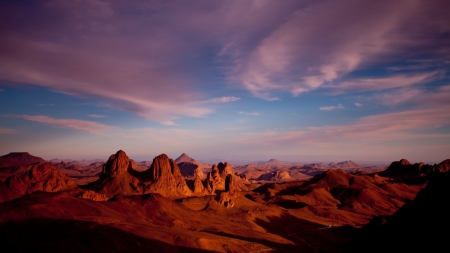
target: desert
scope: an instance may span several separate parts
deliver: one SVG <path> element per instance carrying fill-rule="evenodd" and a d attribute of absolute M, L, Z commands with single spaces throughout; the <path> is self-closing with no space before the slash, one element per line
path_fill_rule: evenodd
<path fill-rule="evenodd" d="M 236 172 L 228 162 L 213 165 L 203 173 L 197 161 L 184 153 L 178 161 L 185 167 L 188 162 L 198 166 L 193 180 L 191 169 L 185 170 L 184 175 L 175 161 L 164 154 L 154 157 L 147 170 L 136 170 L 133 162 L 124 151 L 120 150 L 109 157 L 97 174 L 97 180 L 84 184 L 76 184 L 83 173 L 68 175 L 63 171 L 72 170 L 73 164 L 67 163 L 64 169 L 59 161 L 48 162 L 27 153 L 11 153 L 0 157 L 0 172 L 8 176 L 0 184 L 0 218 L 2 234 L 2 245 L 11 252 L 39 252 L 43 251 L 66 252 L 246 252 L 377 252 L 385 247 L 395 247 L 399 250 L 442 246 L 445 240 L 437 231 L 438 227 L 449 223 L 446 214 L 447 206 L 449 159 L 435 165 L 411 164 L 405 159 L 393 162 L 382 171 L 364 173 L 364 168 L 357 165 L 329 168 L 317 168 L 315 175 L 307 179 L 297 180 L 281 178 L 268 183 L 266 179 L 250 183 L 247 171 Z M 84 177 L 92 178 L 91 163 L 80 164 L 77 171 L 84 172 Z M 271 164 L 271 171 L 285 171 L 284 163 Z M 267 164 L 261 163 L 261 168 L 266 169 Z M 304 165 L 310 172 L 312 166 Z"/>
<path fill-rule="evenodd" d="M 165 252 L 311 252 L 336 253 L 387 252 L 448 252 L 450 191 L 450 1 L 440 0 L 169 0 L 21 0 L 0 2 L 0 253 L 69 252 Z"/>

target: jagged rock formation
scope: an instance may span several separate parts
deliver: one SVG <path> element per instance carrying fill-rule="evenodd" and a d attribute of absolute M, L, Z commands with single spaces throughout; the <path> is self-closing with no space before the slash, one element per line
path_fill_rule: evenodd
<path fill-rule="evenodd" d="M 214 164 L 212 167 L 211 172 L 208 172 L 206 182 L 207 180 L 208 184 L 211 184 L 215 190 L 225 190 L 225 180 L 221 175 L 218 166 Z"/>
<path fill-rule="evenodd" d="M 82 194 L 78 195 L 78 198 L 87 199 L 89 199 L 95 201 L 106 201 L 110 199 L 104 194 L 98 193 L 91 190 L 86 190 L 88 191 L 84 191 Z"/>
<path fill-rule="evenodd" d="M 146 183 L 144 188 L 146 192 L 158 193 L 164 196 L 169 197 L 184 197 L 192 195 L 192 191 L 188 187 L 184 178 L 180 171 L 178 166 L 173 159 L 171 159 L 165 154 L 161 154 L 153 159 L 153 162 L 149 170 L 146 171 L 147 175 L 151 182 L 150 183 Z"/>
<path fill-rule="evenodd" d="M 165 154 L 162 154 L 154 158 L 151 167 L 147 170 L 143 172 L 136 171 L 132 167 L 132 162 L 128 157 L 124 151 L 120 150 L 115 154 L 111 156 L 103 168 L 102 173 L 99 180 L 84 187 L 106 195 L 110 198 L 117 194 L 128 195 L 139 195 L 149 193 L 158 193 L 165 197 L 174 198 L 180 198 L 192 195 L 192 191 L 188 187 L 185 180 L 180 171 L 176 163 Z"/>
<path fill-rule="evenodd" d="M 144 192 L 140 183 L 142 177 L 142 173 L 134 170 L 130 160 L 124 151 L 120 150 L 115 154 L 111 155 L 108 160 L 103 166 L 102 171 L 98 180 L 87 185 L 84 188 L 93 190 L 99 193 L 105 194 L 108 198 L 112 198 L 116 194 L 132 195 L 143 194 Z"/>
<path fill-rule="evenodd" d="M 219 204 L 225 207 L 230 208 L 235 206 L 235 200 L 240 196 L 239 192 L 240 192 L 239 188 L 235 185 L 235 177 L 232 176 L 232 174 L 228 174 L 225 181 L 225 191 L 220 193 L 221 194 L 217 195 L 216 200 Z"/>
<path fill-rule="evenodd" d="M 211 170 L 212 171 L 207 174 L 206 182 L 207 180 L 208 184 L 212 185 L 215 190 L 221 190 L 221 191 L 225 190 L 225 180 L 228 175 L 231 175 L 234 179 L 235 184 L 241 189 L 246 190 L 247 190 L 250 184 L 251 183 L 244 178 L 242 178 L 234 173 L 232 168 L 230 164 L 227 162 L 223 163 L 221 162 L 217 165 L 213 165 Z"/>
<path fill-rule="evenodd" d="M 230 164 L 228 162 L 222 163 L 221 161 L 218 165 L 218 167 L 219 173 L 222 178 L 226 178 L 228 174 L 233 174 L 233 171 Z"/>
<path fill-rule="evenodd" d="M 14 175 L 7 178 L 5 182 L 0 184 L 0 201 L 6 201 L 14 199 L 36 191 L 55 192 L 75 189 L 78 187 L 73 179 L 71 179 L 65 174 L 56 169 L 51 163 L 44 163 L 38 166 L 34 166 L 28 171 L 21 175 Z"/>
<path fill-rule="evenodd" d="M 102 173 L 100 177 L 103 178 L 113 178 L 122 174 L 126 172 L 131 168 L 132 168 L 132 165 L 130 160 L 124 151 L 120 150 L 115 154 L 110 156 L 108 160 L 104 166 L 103 165 Z"/>

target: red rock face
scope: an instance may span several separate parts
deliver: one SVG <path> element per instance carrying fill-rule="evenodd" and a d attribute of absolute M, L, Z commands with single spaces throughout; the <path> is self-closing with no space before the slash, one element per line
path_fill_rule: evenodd
<path fill-rule="evenodd" d="M 446 172 L 450 170 L 450 159 L 447 159 L 440 163 L 436 166 L 436 171 L 439 172 Z"/>
<path fill-rule="evenodd" d="M 77 188 L 75 181 L 71 179 L 65 174 L 56 169 L 52 163 L 45 163 L 32 168 L 24 174 L 19 176 L 15 175 L 8 178 L 7 179 L 0 189 L 1 200 L 5 201 L 20 197 L 24 195 L 29 194 L 35 191 L 39 191 L 54 192 L 68 190 Z"/>
<path fill-rule="evenodd" d="M 226 178 L 228 174 L 233 174 L 233 171 L 230 164 L 227 162 L 223 163 L 221 161 L 218 165 L 219 172 L 222 178 Z"/>
<path fill-rule="evenodd" d="M 148 171 L 148 175 L 150 179 L 150 183 L 145 191 L 148 192 L 155 192 L 167 197 L 180 197 L 191 196 L 192 194 L 191 190 L 187 186 L 185 179 L 181 173 L 179 168 L 174 160 L 170 159 L 166 154 L 161 154 L 153 159 L 153 163 Z"/>
<path fill-rule="evenodd" d="M 101 178 L 112 178 L 122 174 L 128 171 L 128 169 L 132 167 L 130 160 L 124 151 L 120 150 L 114 155 L 111 155 L 107 162 L 104 166 L 102 171 Z"/>
<path fill-rule="evenodd" d="M 225 182 L 224 178 L 221 177 L 218 166 L 217 165 L 213 165 L 210 173 L 208 173 L 207 178 L 207 182 L 214 186 L 213 187 L 213 188 L 219 190 L 225 190 Z"/>

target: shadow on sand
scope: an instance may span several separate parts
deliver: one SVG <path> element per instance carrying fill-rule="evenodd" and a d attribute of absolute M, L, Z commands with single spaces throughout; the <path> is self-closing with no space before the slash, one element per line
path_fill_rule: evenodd
<path fill-rule="evenodd" d="M 141 237 L 116 228 L 87 221 L 46 219 L 42 218 L 38 219 L 33 219 L 17 222 L 8 222 L 0 224 L 0 238 L 1 252 L 63 252 L 67 253 L 84 252 L 107 252 L 109 253 L 118 252 L 197 252 L 204 253 L 212 251 L 176 246 L 160 241 Z"/>

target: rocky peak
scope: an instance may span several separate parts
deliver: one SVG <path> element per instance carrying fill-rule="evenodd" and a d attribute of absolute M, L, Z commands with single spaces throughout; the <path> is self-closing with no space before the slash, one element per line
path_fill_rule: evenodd
<path fill-rule="evenodd" d="M 175 164 L 173 160 L 169 158 L 166 154 L 162 154 L 154 158 L 152 164 L 150 168 L 150 178 L 152 181 L 156 181 L 165 176 L 166 175 L 173 174 L 175 169 L 176 165 L 179 173 L 179 171 L 178 166 Z"/>
<path fill-rule="evenodd" d="M 212 167 L 211 172 L 209 172 L 207 176 L 207 180 L 208 184 L 212 185 L 212 188 L 219 190 L 224 190 L 225 188 L 225 180 L 221 175 L 219 171 L 220 171 L 218 166 L 214 164 Z"/>
<path fill-rule="evenodd" d="M 149 191 L 158 193 L 166 197 L 183 197 L 192 195 L 192 193 L 189 189 L 186 183 L 185 179 L 181 173 L 179 168 L 173 159 L 171 159 L 165 154 L 161 154 L 153 159 L 153 163 L 147 173 L 151 183 L 149 186 Z"/>
<path fill-rule="evenodd" d="M 106 163 L 103 167 L 102 171 L 101 178 L 112 178 L 122 174 L 127 171 L 132 166 L 130 160 L 124 151 L 120 150 L 115 154 L 111 155 Z"/>
<path fill-rule="evenodd" d="M 219 174 L 223 177 L 221 178 L 226 178 L 228 174 L 233 174 L 233 171 L 230 164 L 228 162 L 222 163 L 221 161 L 218 165 Z"/>
<path fill-rule="evenodd" d="M 225 191 L 220 193 L 216 198 L 216 201 L 221 205 L 228 208 L 235 206 L 235 202 L 237 197 L 239 197 L 239 189 L 236 185 L 235 182 L 235 178 L 232 174 L 228 174 L 225 180 Z"/>
<path fill-rule="evenodd" d="M 411 165 L 411 163 L 406 159 L 401 159 L 398 163 L 400 164 L 398 165 L 404 165 L 402 166 L 407 165 Z"/>
<path fill-rule="evenodd" d="M 185 153 L 184 153 L 176 159 L 175 160 L 176 163 L 186 162 L 191 163 L 195 163 L 196 161 Z"/>

